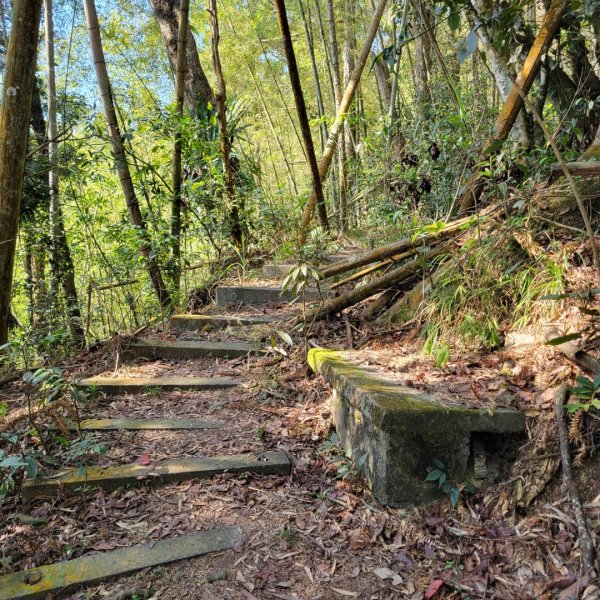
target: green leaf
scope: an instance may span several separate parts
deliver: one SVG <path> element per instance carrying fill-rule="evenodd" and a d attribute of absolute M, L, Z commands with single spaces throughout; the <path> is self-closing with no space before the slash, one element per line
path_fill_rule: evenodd
<path fill-rule="evenodd" d="M 0 468 L 10 468 L 12 469 L 24 466 L 25 464 L 21 456 L 16 455 L 12 455 L 0 462 Z"/>
<path fill-rule="evenodd" d="M 576 333 L 573 333 L 562 336 L 545 341 L 547 345 L 557 346 L 579 338 L 583 335 L 580 331 Z"/>
<path fill-rule="evenodd" d="M 37 475 L 39 470 L 37 461 L 30 457 L 25 458 L 25 463 L 24 467 L 27 474 L 30 478 L 34 479 Z"/>
<path fill-rule="evenodd" d="M 435 481 L 439 480 L 442 475 L 445 475 L 443 471 L 437 469 L 433 469 L 428 473 L 426 478 L 425 481 Z"/>
<path fill-rule="evenodd" d="M 450 14 L 448 18 L 448 25 L 451 31 L 453 32 L 457 30 L 460 25 L 460 12 L 456 11 Z"/>
<path fill-rule="evenodd" d="M 455 508 L 458 502 L 460 495 L 460 491 L 456 488 L 452 488 L 450 492 L 450 499 L 452 507 Z"/>

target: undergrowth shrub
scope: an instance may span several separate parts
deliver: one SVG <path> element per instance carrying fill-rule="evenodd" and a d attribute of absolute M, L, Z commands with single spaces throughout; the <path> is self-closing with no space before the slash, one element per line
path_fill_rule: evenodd
<path fill-rule="evenodd" d="M 563 292 L 564 277 L 568 264 L 564 251 L 550 243 L 546 249 L 539 245 L 524 219 L 513 219 L 494 231 L 481 232 L 464 244 L 460 251 L 450 255 L 442 266 L 442 274 L 437 278 L 425 311 L 423 333 L 425 340 L 424 350 L 441 365 L 449 359 L 451 348 L 461 345 L 471 348 L 495 349 L 502 344 L 503 330 L 523 328 L 539 318 L 550 314 L 554 309 L 549 303 L 542 301 L 542 297 Z"/>

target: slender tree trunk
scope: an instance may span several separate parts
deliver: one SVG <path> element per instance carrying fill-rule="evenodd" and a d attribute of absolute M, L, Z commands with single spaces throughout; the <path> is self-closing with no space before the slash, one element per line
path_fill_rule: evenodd
<path fill-rule="evenodd" d="M 158 299 L 163 308 L 168 308 L 171 304 L 171 298 L 164 284 L 161 272 L 155 258 L 152 254 L 149 237 L 133 184 L 121 134 L 117 120 L 113 98 L 102 45 L 99 25 L 94 0 L 84 0 L 85 13 L 100 96 L 102 101 L 117 172 L 125 199 L 131 221 L 138 231 L 139 249 L 144 259 Z"/>
<path fill-rule="evenodd" d="M 234 244 L 238 249 L 243 247 L 243 229 L 240 214 L 240 208 L 236 197 L 231 160 L 231 142 L 227 127 L 226 104 L 227 95 L 225 82 L 222 71 L 219 50 L 219 44 L 220 38 L 217 5 L 217 0 L 208 0 L 208 9 L 210 16 L 212 39 L 212 54 L 217 83 L 216 107 L 217 111 L 217 118 L 220 130 L 221 148 L 223 163 L 223 168 L 228 206 L 231 235 Z"/>
<path fill-rule="evenodd" d="M 512 86 L 510 80 L 511 76 L 507 69 L 507 62 L 506 57 L 503 57 L 493 44 L 492 39 L 492 34 L 488 31 L 487 26 L 481 21 L 484 17 L 485 5 L 483 0 L 472 0 L 473 16 L 471 20 L 473 24 L 476 28 L 476 32 L 487 59 L 489 68 L 493 75 L 499 92 L 503 101 L 506 101 L 510 93 Z M 514 125 L 513 133 L 516 140 L 525 148 L 530 148 L 532 144 L 532 137 L 526 114 L 522 110 L 518 115 Z"/>
<path fill-rule="evenodd" d="M 345 0 L 344 13 L 344 40 L 342 56 L 343 56 L 343 75 L 344 89 L 348 84 L 355 67 L 355 61 L 354 54 L 356 50 L 355 19 L 356 4 L 355 0 Z M 347 118 L 344 123 L 344 134 L 346 153 L 346 158 L 355 155 L 355 137 L 350 123 Z M 351 108 L 351 112 L 355 112 L 354 108 Z"/>
<path fill-rule="evenodd" d="M 509 134 L 524 103 L 520 93 L 528 94 L 538 74 L 543 56 L 547 51 L 555 36 L 558 31 L 562 17 L 569 3 L 567 0 L 553 0 L 545 16 L 535 40 L 530 50 L 517 80 L 519 88 L 513 86 L 496 121 L 493 135 L 486 145 L 482 155 L 482 159 L 489 157 L 497 147 L 499 142 L 504 141 Z M 457 205 L 460 210 L 467 210 L 474 206 L 482 191 L 484 184 L 479 170 L 476 170 L 467 183 L 465 190 L 461 196 Z"/>
<path fill-rule="evenodd" d="M 320 220 L 322 227 L 328 231 L 329 227 L 323 193 L 322 184 L 314 148 L 309 119 L 307 113 L 298 70 L 286 11 L 285 0 L 275 0 L 275 6 L 287 61 L 291 85 L 294 96 L 299 121 L 308 162 Z"/>
<path fill-rule="evenodd" d="M 340 103 L 335 120 L 331 128 L 326 148 L 319 164 L 321 182 L 325 179 L 329 170 L 335 151 L 340 132 L 353 99 L 373 44 L 384 11 L 388 0 L 380 0 L 368 29 L 364 45 L 359 56 L 356 61 L 356 65 Z M 311 221 L 316 202 L 316 195 L 314 190 L 305 207 L 300 230 L 306 234 Z M 305 235 L 301 241 L 305 242 Z"/>
<path fill-rule="evenodd" d="M 41 0 L 13 0 L 12 26 L 6 56 L 6 66 L 3 101 L 0 111 L 0 345 L 7 343 L 17 236 L 31 113 L 31 102 L 35 75 L 41 11 Z"/>
<path fill-rule="evenodd" d="M 428 111 L 432 99 L 429 84 L 429 66 L 431 59 L 431 47 L 429 39 L 427 35 L 421 35 L 420 29 L 414 25 L 412 30 L 415 43 L 415 53 L 414 74 L 415 86 L 416 106 L 417 110 L 421 117 L 426 118 L 431 114 Z M 422 0 L 413 0 L 415 21 L 420 24 L 420 28 L 424 28 L 420 21 L 420 15 L 421 9 L 426 9 L 422 5 Z"/>
<path fill-rule="evenodd" d="M 187 31 L 186 52 L 188 69 L 185 81 L 185 106 L 195 115 L 200 107 L 206 107 L 209 103 L 215 106 L 215 98 L 214 93 L 207 79 L 199 59 L 198 50 L 188 23 Z M 179 21 L 178 14 L 179 0 L 150 0 L 154 15 L 167 49 L 169 59 L 174 75 L 177 70 L 177 49 L 179 34 Z"/>
<path fill-rule="evenodd" d="M 70 328 L 74 343 L 80 348 L 85 347 L 85 338 L 75 279 L 74 267 L 66 236 L 60 203 L 59 192 L 57 103 L 55 68 L 54 45 L 53 8 L 52 0 L 45 0 L 45 34 L 47 73 L 48 118 L 48 147 L 49 169 L 48 177 L 50 200 L 50 228 L 51 250 L 50 266 L 51 276 L 51 287 L 54 295 L 58 292 L 59 282 L 64 294 Z"/>
<path fill-rule="evenodd" d="M 389 117 L 389 128 L 388 145 L 391 149 L 399 128 L 396 122 L 397 95 L 400 75 L 400 71 L 402 52 L 407 24 L 409 0 L 404 0 L 403 10 L 399 30 L 395 33 L 396 40 L 395 59 L 393 77 L 388 115 Z M 397 147 L 395 154 L 399 154 Z M 395 158 L 399 158 L 397 155 Z"/>
<path fill-rule="evenodd" d="M 305 13 L 302 0 L 298 0 L 298 5 L 305 32 L 306 41 L 310 59 L 315 88 L 315 93 L 317 102 L 317 106 L 320 122 L 319 128 L 321 145 L 321 153 L 324 149 L 328 135 L 327 126 L 324 120 L 325 113 L 320 78 L 315 55 L 313 35 Z"/>
<path fill-rule="evenodd" d="M 334 90 L 334 94 L 336 113 L 339 111 L 342 99 L 342 85 L 339 62 L 339 51 L 337 37 L 337 30 L 333 0 L 326 0 L 327 13 L 331 52 L 331 67 Z M 346 161 L 346 148 L 344 135 L 339 140 L 338 165 L 339 196 L 338 209 L 338 218 L 340 233 L 345 230 L 347 204 L 347 184 Z"/>
<path fill-rule="evenodd" d="M 172 165 L 172 184 L 173 190 L 171 224 L 172 248 L 172 268 L 174 289 L 179 292 L 181 276 L 181 241 L 182 185 L 182 143 L 180 129 L 180 122 L 184 113 L 185 80 L 187 73 L 187 52 L 186 48 L 189 23 L 189 0 L 180 0 L 176 67 L 175 104 L 176 102 L 175 112 L 177 120 L 174 138 Z"/>

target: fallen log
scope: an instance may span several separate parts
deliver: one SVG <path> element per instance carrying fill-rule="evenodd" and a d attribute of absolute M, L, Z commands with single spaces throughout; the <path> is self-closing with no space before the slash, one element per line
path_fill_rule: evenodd
<path fill-rule="evenodd" d="M 471 216 L 446 223 L 442 229 L 419 237 L 409 237 L 379 248 L 374 249 L 357 256 L 334 263 L 322 270 L 322 278 L 326 279 L 366 265 L 393 257 L 409 250 L 416 251 L 419 247 L 426 246 L 432 243 L 446 239 L 462 229 L 478 222 L 483 218 L 490 216 L 500 209 L 496 206 L 492 206 L 481 212 L 479 216 Z"/>
<path fill-rule="evenodd" d="M 406 292 L 394 302 L 395 303 L 378 318 L 378 322 L 383 323 L 399 323 L 413 318 L 419 309 L 423 302 L 431 292 L 436 282 L 447 272 L 448 268 L 447 263 L 441 265 L 432 273 L 428 277 L 421 280 L 411 289 Z"/>
<path fill-rule="evenodd" d="M 400 284 L 410 277 L 421 271 L 427 263 L 447 250 L 445 246 L 432 249 L 420 256 L 398 268 L 393 270 L 381 277 L 329 301 L 322 306 L 307 312 L 303 321 L 308 323 L 323 319 L 329 316 L 340 312 L 344 309 L 354 305 L 380 292 L 384 292 L 392 287 Z"/>
<path fill-rule="evenodd" d="M 600 176 L 600 162 L 594 161 L 578 161 L 574 162 L 568 162 L 564 165 L 571 174 L 575 176 L 590 177 L 596 177 Z M 562 166 L 558 163 L 553 163 L 551 166 L 551 172 L 557 175 L 561 175 L 563 172 Z"/>
<path fill-rule="evenodd" d="M 591 373 L 595 376 L 600 375 L 600 361 L 599 361 L 588 353 L 584 351 L 572 341 L 568 341 L 561 344 L 555 345 L 553 346 L 567 358 L 578 366 L 583 370 Z M 546 334 L 546 342 L 560 337 L 559 333 L 553 330 Z"/>
<path fill-rule="evenodd" d="M 390 265 L 401 262 L 401 261 L 414 255 L 416 251 L 414 248 L 401 254 L 395 255 L 388 259 L 362 270 L 331 285 L 329 289 L 332 290 L 336 289 L 348 283 L 353 282 Z"/>
<path fill-rule="evenodd" d="M 361 319 L 368 320 L 374 317 L 388 306 L 401 292 L 397 288 L 392 288 L 382 293 L 381 296 L 371 303 L 361 314 Z"/>

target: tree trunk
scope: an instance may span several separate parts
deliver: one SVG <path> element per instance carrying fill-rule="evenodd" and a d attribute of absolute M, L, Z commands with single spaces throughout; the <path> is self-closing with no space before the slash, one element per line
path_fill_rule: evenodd
<path fill-rule="evenodd" d="M 422 35 L 419 27 L 413 26 L 412 31 L 415 42 L 415 52 L 414 73 L 416 104 L 417 110 L 421 117 L 426 118 L 430 116 L 429 109 L 432 98 L 429 83 L 429 68 L 431 60 L 431 45 L 428 35 Z M 420 16 L 421 10 L 427 10 L 423 4 L 422 0 L 413 0 L 415 21 L 423 27 L 420 23 Z"/>
<path fill-rule="evenodd" d="M 310 27 L 310 23 L 307 19 L 302 0 L 297 0 L 300 13 L 304 28 L 314 82 L 318 113 L 320 121 L 319 132 L 320 130 L 321 152 L 324 150 L 326 141 L 328 136 L 327 126 L 324 121 L 325 113 L 320 78 L 316 60 L 313 35 Z"/>
<path fill-rule="evenodd" d="M 4 82 L 4 95 L 0 113 L 0 345 L 7 343 L 17 236 L 31 113 L 31 102 L 35 75 L 41 11 L 41 0 L 13 0 L 12 27 L 6 54 L 6 68 Z"/>
<path fill-rule="evenodd" d="M 529 91 L 540 69 L 542 58 L 550 46 L 559 28 L 562 17 L 569 3 L 567 0 L 553 0 L 545 16 L 535 40 L 530 50 L 517 80 L 519 86 L 526 95 Z M 497 149 L 498 144 L 506 139 L 510 132 L 524 103 L 517 87 L 513 86 L 496 121 L 493 135 L 486 145 L 479 162 L 489 157 Z M 467 183 L 466 187 L 459 200 L 458 206 L 461 211 L 467 211 L 475 205 L 484 187 L 480 171 L 476 170 Z"/>
<path fill-rule="evenodd" d="M 308 161 L 313 188 L 315 192 L 320 221 L 323 228 L 328 231 L 329 227 L 322 187 L 316 156 L 302 89 L 286 11 L 285 0 L 275 0 L 275 6 L 289 72 L 290 80 L 296 106 L 306 154 Z"/>
<path fill-rule="evenodd" d="M 182 185 L 182 145 L 180 129 L 180 125 L 184 110 L 185 83 L 187 71 L 187 34 L 189 26 L 189 0 L 180 0 L 177 48 L 176 67 L 175 101 L 176 105 L 175 112 L 177 120 L 174 138 L 172 165 L 172 182 L 173 190 L 171 224 L 172 248 L 172 264 L 173 284 L 176 292 L 180 290 L 181 270 L 181 223 L 182 201 L 181 195 Z"/>
<path fill-rule="evenodd" d="M 511 78 L 507 70 L 507 57 L 501 55 L 499 51 L 494 46 L 492 41 L 493 33 L 489 31 L 483 21 L 486 19 L 484 0 L 472 0 L 473 14 L 471 21 L 476 28 L 476 32 L 488 62 L 488 66 L 492 74 L 501 97 L 505 103 L 512 89 Z M 513 133 L 516 140 L 525 148 L 530 148 L 533 142 L 531 131 L 525 111 L 520 111 L 514 124 Z"/>
<path fill-rule="evenodd" d="M 217 92 L 216 99 L 217 119 L 219 124 L 225 186 L 228 204 L 229 219 L 232 241 L 237 248 L 243 248 L 243 230 L 240 217 L 240 209 L 235 192 L 231 158 L 231 142 L 227 128 L 226 103 L 227 94 L 225 81 L 223 76 L 219 50 L 219 44 L 220 38 L 217 7 L 217 0 L 208 0 L 208 9 L 210 16 L 212 40 L 212 51 L 213 61 L 217 82 Z"/>
<path fill-rule="evenodd" d="M 327 15 L 330 41 L 331 63 L 334 97 L 336 112 L 338 111 L 342 100 L 342 85 L 339 62 L 339 50 L 337 38 L 337 30 L 333 0 L 326 0 Z M 340 232 L 344 232 L 346 215 L 347 199 L 346 147 L 343 135 L 339 141 L 338 164 L 339 197 L 338 208 L 338 221 Z"/>
<path fill-rule="evenodd" d="M 204 107 L 208 104 L 216 105 L 215 96 L 201 65 L 195 40 L 188 23 L 187 34 L 186 53 L 188 68 L 185 84 L 185 105 L 192 114 L 196 114 L 200 106 Z M 177 52 L 179 23 L 178 14 L 179 0 L 150 0 L 154 15 L 167 49 L 169 59 L 174 75 L 177 71 Z"/>
<path fill-rule="evenodd" d="M 372 58 L 374 61 L 374 70 L 381 100 L 386 111 L 390 104 L 391 94 L 390 72 L 388 66 L 381 58 L 377 60 L 375 54 L 372 52 Z"/>
<path fill-rule="evenodd" d="M 66 236 L 60 203 L 59 194 L 57 103 L 54 50 L 54 33 L 52 0 L 45 0 L 45 32 L 47 75 L 48 116 L 48 146 L 49 168 L 48 177 L 50 200 L 50 229 L 51 247 L 50 268 L 53 293 L 56 294 L 60 285 L 63 291 L 67 310 L 69 325 L 75 345 L 79 348 L 85 347 L 85 338 L 75 279 L 74 267 Z"/>
<path fill-rule="evenodd" d="M 162 308 L 168 308 L 171 304 L 171 298 L 164 284 L 161 272 L 154 256 L 152 256 L 149 237 L 133 184 L 121 134 L 117 120 L 113 98 L 102 45 L 100 32 L 94 0 L 84 0 L 84 8 L 98 85 L 113 151 L 116 168 L 132 224 L 136 227 L 139 241 L 139 248 L 144 260 L 158 299 Z"/>

